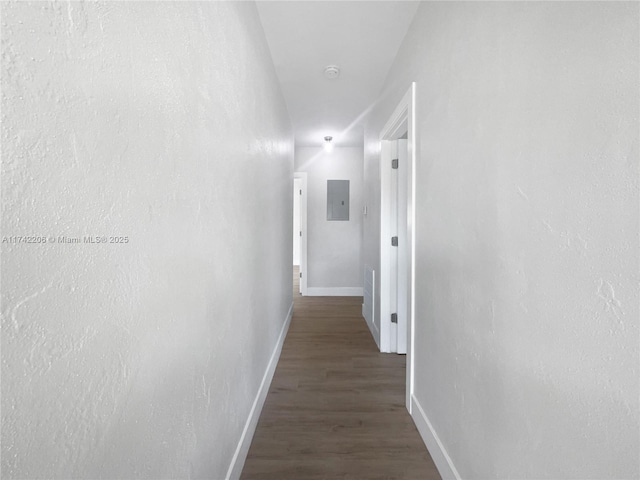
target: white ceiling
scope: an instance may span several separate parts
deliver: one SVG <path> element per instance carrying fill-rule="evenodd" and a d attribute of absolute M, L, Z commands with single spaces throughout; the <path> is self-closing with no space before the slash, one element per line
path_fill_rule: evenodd
<path fill-rule="evenodd" d="M 276 70 L 294 127 L 296 144 L 300 146 L 320 146 L 325 135 L 333 135 L 336 146 L 361 146 L 363 142 L 363 115 L 377 98 L 392 63 L 418 7 L 418 1 L 257 1 L 257 6 Z M 332 81 L 324 77 L 324 67 L 337 64 L 341 70 L 340 77 Z"/>

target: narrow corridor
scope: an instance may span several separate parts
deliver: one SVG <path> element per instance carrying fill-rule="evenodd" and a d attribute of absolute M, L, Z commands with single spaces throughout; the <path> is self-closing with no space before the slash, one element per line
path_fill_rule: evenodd
<path fill-rule="evenodd" d="M 294 315 L 282 352 L 243 471 L 241 479 L 360 479 L 440 479 L 438 473 L 404 405 L 405 356 L 379 353 L 362 317 L 360 297 L 301 297 L 294 280 Z"/>
<path fill-rule="evenodd" d="M 70 1 L 0 1 L 0 41 L 2 234 L 0 244 L 0 476 L 2 480 L 184 479 L 361 480 L 403 479 L 502 480 L 640 479 L 640 175 L 640 2 L 636 1 Z M 291 292 L 291 263 L 302 264 L 304 296 Z M 411 376 L 412 417 L 405 408 L 405 373 Z M 402 349 L 406 339 L 410 357 L 378 352 Z M 293 261 L 292 242 L 301 239 L 299 260 Z M 299 202 L 294 224 L 294 178 Z M 360 315 L 365 297 L 367 322 Z"/>

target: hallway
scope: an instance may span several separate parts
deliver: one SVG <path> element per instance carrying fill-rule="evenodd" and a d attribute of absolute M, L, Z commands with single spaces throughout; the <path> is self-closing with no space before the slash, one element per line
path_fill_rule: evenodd
<path fill-rule="evenodd" d="M 360 297 L 302 297 L 297 292 L 297 285 L 294 279 L 294 315 L 243 471 L 241 479 L 392 479 L 440 479 L 438 473 L 404 405 L 405 356 L 379 353 L 362 317 Z"/>
<path fill-rule="evenodd" d="M 501 480 L 640 479 L 640 174 L 640 2 L 392 1 L 5 1 L 0 2 L 2 236 L 0 246 L 0 397 L 0 468 L 2 480 L 313 479 Z M 293 238 L 299 238 L 304 297 L 292 292 Z M 407 340 L 408 357 L 382 353 L 399 340 Z M 294 195 L 299 196 L 299 230 L 294 223 Z M 405 398 L 405 373 L 410 373 L 409 398 Z"/>

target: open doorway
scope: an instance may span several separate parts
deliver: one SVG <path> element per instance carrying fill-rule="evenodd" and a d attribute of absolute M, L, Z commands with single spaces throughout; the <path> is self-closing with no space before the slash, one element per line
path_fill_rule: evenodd
<path fill-rule="evenodd" d="M 298 285 L 298 294 L 307 295 L 307 192 L 307 173 L 299 172 L 301 173 L 294 173 L 293 196 L 293 264 L 294 274 L 297 278 L 293 281 Z"/>
<path fill-rule="evenodd" d="M 380 348 L 382 352 L 406 353 L 406 408 L 411 412 L 411 397 L 413 393 L 413 344 L 415 287 L 414 280 L 415 236 L 414 227 L 415 183 L 415 83 L 413 83 L 392 114 L 380 134 L 381 148 L 381 210 L 380 291 Z"/>

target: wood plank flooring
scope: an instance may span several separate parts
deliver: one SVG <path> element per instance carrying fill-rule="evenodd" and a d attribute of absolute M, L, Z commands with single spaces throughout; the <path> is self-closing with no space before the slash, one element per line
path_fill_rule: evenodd
<path fill-rule="evenodd" d="M 404 405 L 405 383 L 405 356 L 379 353 L 361 314 L 362 297 L 301 297 L 295 284 L 294 289 L 294 315 L 241 477 L 245 480 L 311 480 L 322 479 L 379 480 L 383 479 L 434 480 L 440 477 Z"/>

